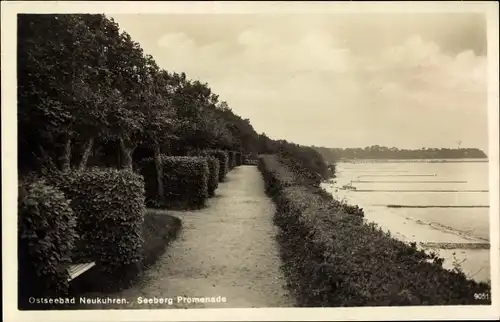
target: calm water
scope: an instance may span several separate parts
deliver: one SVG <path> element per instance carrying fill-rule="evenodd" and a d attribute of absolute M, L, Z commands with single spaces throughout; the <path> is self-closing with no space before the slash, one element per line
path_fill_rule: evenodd
<path fill-rule="evenodd" d="M 378 223 L 382 229 L 390 231 L 393 236 L 404 241 L 416 241 L 422 248 L 438 252 L 445 260 L 445 267 L 451 268 L 456 264 L 469 276 L 477 280 L 489 280 L 489 225 L 488 162 L 453 162 L 383 162 L 339 163 L 337 167 L 337 176 L 334 183 L 326 183 L 322 186 L 339 199 L 343 199 L 352 204 L 356 204 L 364 208 L 366 220 Z M 339 190 L 344 184 L 351 184 L 356 190 Z"/>

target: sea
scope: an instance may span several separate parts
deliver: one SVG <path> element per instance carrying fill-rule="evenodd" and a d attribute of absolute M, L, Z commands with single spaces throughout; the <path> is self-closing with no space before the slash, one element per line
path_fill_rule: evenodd
<path fill-rule="evenodd" d="M 323 188 L 339 200 L 344 200 L 350 204 L 357 205 L 364 209 L 365 220 L 378 224 L 380 228 L 391 233 L 393 237 L 406 242 L 416 242 L 419 248 L 429 252 L 433 251 L 444 259 L 444 267 L 448 269 L 460 268 L 469 278 L 479 281 L 490 281 L 490 224 L 488 160 L 482 159 L 458 159 L 451 160 L 441 159 L 439 160 L 356 160 L 337 163 L 336 178 L 322 184 Z"/>

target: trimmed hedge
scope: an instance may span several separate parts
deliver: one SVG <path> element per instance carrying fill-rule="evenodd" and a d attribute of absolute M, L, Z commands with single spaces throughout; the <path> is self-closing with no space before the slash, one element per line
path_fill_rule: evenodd
<path fill-rule="evenodd" d="M 94 168 L 83 171 L 73 171 L 66 174 L 57 179 L 59 187 L 63 190 L 67 197 L 71 199 L 71 206 L 77 216 L 77 231 L 80 236 L 77 246 L 77 251 L 74 255 L 75 261 L 94 260 L 100 268 L 107 272 L 114 272 L 118 277 L 122 273 L 127 274 L 137 268 L 141 261 L 142 247 L 141 227 L 146 209 L 144 203 L 144 181 L 143 177 L 129 170 L 105 169 Z"/>
<path fill-rule="evenodd" d="M 235 152 L 235 162 L 236 166 L 241 166 L 243 163 L 242 157 L 242 153 L 240 152 Z"/>
<path fill-rule="evenodd" d="M 212 198 L 215 194 L 215 190 L 217 189 L 219 181 L 219 169 L 220 167 L 218 158 L 212 156 L 208 156 L 207 159 L 209 171 L 208 190 L 208 196 Z"/>
<path fill-rule="evenodd" d="M 273 197 L 277 195 L 280 191 L 286 187 L 296 184 L 297 178 L 294 173 L 287 168 L 281 165 L 279 158 L 275 155 L 267 155 L 265 156 L 259 156 L 258 168 L 261 172 L 264 178 L 265 184 L 265 191 L 269 196 Z"/>
<path fill-rule="evenodd" d="M 231 170 L 236 167 L 235 152 L 233 151 L 227 151 L 228 155 L 228 162 L 229 170 Z"/>
<path fill-rule="evenodd" d="M 229 170 L 229 157 L 227 151 L 219 150 L 205 150 L 201 152 L 201 155 L 210 156 L 216 157 L 219 161 L 219 176 L 218 178 L 219 182 L 223 182 L 224 179 L 226 175 Z"/>
<path fill-rule="evenodd" d="M 141 268 L 144 270 L 152 266 L 164 252 L 172 240 L 176 238 L 178 233 L 181 228 L 181 220 L 173 216 L 168 215 L 164 210 L 147 209 L 141 229 L 143 240 Z M 97 270 L 92 269 L 71 282 L 70 289 L 70 295 L 75 296 L 79 296 L 86 293 L 93 293 L 97 292 L 109 294 L 119 292 L 130 287 L 131 285 L 140 280 L 141 275 L 134 275 L 122 281 L 115 281 L 113 276 L 106 274 Z M 85 306 L 77 306 L 76 309 L 89 309 Z M 75 307 L 70 308 L 75 310 Z"/>
<path fill-rule="evenodd" d="M 146 195 L 146 203 L 149 207 L 186 208 L 198 208 L 203 207 L 208 196 L 209 170 L 208 162 L 206 157 L 190 156 L 169 156 L 161 155 L 160 160 L 163 170 L 163 181 L 165 197 L 165 204 L 162 205 L 159 198 L 157 187 L 156 170 L 153 158 L 149 158 L 142 161 L 140 166 L 140 170 L 145 179 Z"/>
<path fill-rule="evenodd" d="M 468 280 L 463 273 L 448 271 L 442 267 L 443 260 L 417 249 L 416 244 L 408 245 L 391 237 L 389 233 L 385 233 L 374 224 L 365 223 L 359 214 L 359 210 L 351 210 L 355 215 L 346 214 L 340 203 L 330 203 L 321 191 L 290 180 L 289 170 L 279 164 L 273 156 L 264 156 L 260 161 L 259 167 L 263 172 L 267 190 L 274 192 L 273 198 L 278 206 L 274 220 L 280 231 L 278 238 L 289 288 L 296 296 L 299 305 L 313 307 L 336 306 L 367 306 L 473 304 L 487 304 L 490 300 L 480 301 L 474 299 L 474 293 L 489 293 L 491 287 L 487 284 Z"/>
<path fill-rule="evenodd" d="M 18 255 L 19 269 L 18 284 L 19 305 L 21 309 L 27 306 L 29 297 L 37 297 L 61 295 L 66 293 L 68 289 L 68 273 L 66 269 L 71 263 L 70 255 L 74 247 L 74 242 L 77 237 L 75 230 L 76 222 L 74 214 L 67 199 L 61 191 L 49 185 L 43 180 L 38 180 L 31 182 L 20 182 L 18 204 Z"/>

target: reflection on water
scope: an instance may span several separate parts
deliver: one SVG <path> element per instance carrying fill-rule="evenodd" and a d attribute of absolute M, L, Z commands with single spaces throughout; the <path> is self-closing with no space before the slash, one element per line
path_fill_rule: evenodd
<path fill-rule="evenodd" d="M 453 162 L 385 162 L 339 163 L 337 167 L 337 176 L 334 183 L 326 183 L 322 186 L 338 199 L 343 199 L 352 204 L 356 204 L 365 209 L 365 219 L 378 223 L 382 229 L 391 231 L 394 237 L 406 241 L 417 241 L 423 248 L 435 250 L 445 259 L 445 267 L 452 268 L 454 262 L 458 262 L 465 273 L 477 280 L 489 280 L 489 207 L 488 184 L 488 162 Z"/>

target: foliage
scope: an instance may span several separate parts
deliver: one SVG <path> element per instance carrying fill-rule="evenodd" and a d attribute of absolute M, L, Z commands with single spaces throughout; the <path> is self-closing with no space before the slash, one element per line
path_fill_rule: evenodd
<path fill-rule="evenodd" d="M 78 259 L 93 260 L 100 264 L 108 272 L 118 272 L 129 266 L 137 265 L 141 260 L 142 245 L 141 228 L 145 211 L 144 200 L 144 179 L 139 175 L 128 170 L 90 168 L 86 171 L 73 171 L 52 179 L 71 201 L 70 205 L 77 216 L 77 231 L 80 236 L 78 247 L 78 251 L 75 255 Z"/>
<path fill-rule="evenodd" d="M 239 166 L 243 164 L 243 162 L 242 153 L 240 152 L 235 152 L 235 162 L 236 166 Z"/>
<path fill-rule="evenodd" d="M 478 302 L 474 299 L 474 293 L 490 291 L 489 285 L 468 280 L 462 273 L 449 271 L 441 267 L 442 260 L 417 249 L 415 244 L 408 245 L 396 240 L 373 224 L 364 223 L 357 210 L 352 211 L 355 215 L 345 214 L 345 208 L 337 207 L 326 199 L 323 193 L 312 187 L 301 184 L 290 184 L 293 180 L 293 175 L 289 173 L 289 169 L 279 170 L 277 158 L 265 156 L 260 159 L 259 166 L 265 178 L 268 192 L 272 191 L 277 207 L 274 221 L 280 227 L 279 240 L 285 273 L 291 290 L 296 296 L 300 306 L 365 306 L 470 304 Z"/>
<path fill-rule="evenodd" d="M 317 185 L 324 179 L 331 177 L 331 171 L 329 171 L 328 166 L 321 154 L 312 148 L 292 143 L 285 140 L 272 140 L 264 134 L 259 135 L 259 150 L 261 154 L 276 154 L 280 156 L 283 161 L 293 168 L 304 177 L 308 178 Z"/>
<path fill-rule="evenodd" d="M 162 211 L 148 209 L 145 214 L 141 229 L 141 233 L 143 241 L 142 251 L 140 267 L 143 271 L 153 265 L 164 251 L 171 241 L 175 239 L 181 227 L 181 220 Z M 140 280 L 141 275 L 132 274 L 124 278 L 117 280 L 115 275 L 94 269 L 92 269 L 71 282 L 70 295 L 75 296 L 80 296 L 81 294 L 98 292 L 115 293 L 129 288 L 131 284 Z"/>
<path fill-rule="evenodd" d="M 67 280 L 69 276 L 66 270 L 71 262 L 70 254 L 74 247 L 74 242 L 77 235 L 75 231 L 76 222 L 69 202 L 61 191 L 47 184 L 42 180 L 27 182 L 21 182 L 19 187 L 18 220 L 19 295 L 22 306 L 27 305 L 28 297 L 52 296 L 66 293 L 68 288 Z"/>
<path fill-rule="evenodd" d="M 208 195 L 209 169 L 207 159 L 203 157 L 192 156 L 171 156 L 161 155 L 160 160 L 163 171 L 163 179 L 165 198 L 165 204 L 161 204 L 158 194 L 156 182 L 156 171 L 153 158 L 144 159 L 141 163 L 140 170 L 145 179 L 146 199 L 146 204 L 150 207 L 189 208 L 198 208 L 203 206 Z"/>
<path fill-rule="evenodd" d="M 233 151 L 227 151 L 228 157 L 228 169 L 231 170 L 234 168 L 234 155 Z"/>
<path fill-rule="evenodd" d="M 212 198 L 215 194 L 215 190 L 217 189 L 219 181 L 219 175 L 220 171 L 219 166 L 219 160 L 215 157 L 207 157 L 208 166 L 209 170 L 208 191 L 208 196 Z"/>
<path fill-rule="evenodd" d="M 219 182 L 219 178 L 222 174 L 222 180 L 225 175 L 224 169 L 221 170 L 221 160 L 218 158 L 221 157 L 222 159 L 223 165 L 225 165 L 225 158 L 225 154 L 220 155 L 222 156 L 217 156 L 218 151 L 203 150 L 197 153 L 193 151 L 187 155 L 192 156 L 198 156 L 206 158 L 209 170 L 208 191 L 208 196 L 213 197 L 218 186 Z"/>
<path fill-rule="evenodd" d="M 19 167 L 22 174 L 32 171 L 40 171 L 44 168 L 58 168 L 65 171 L 75 167 L 84 169 L 90 159 L 93 165 L 131 169 L 135 150 L 139 146 L 169 154 L 185 155 L 187 149 L 226 149 L 256 153 L 258 137 L 248 119 L 244 119 L 234 113 L 211 89 L 208 84 L 198 81 L 189 80 L 184 73 L 170 73 L 161 69 L 150 55 L 145 54 L 141 47 L 111 19 L 98 14 L 49 14 L 45 15 L 18 15 L 19 44 L 18 85 Z"/>
<path fill-rule="evenodd" d="M 225 176 L 229 170 L 229 159 L 228 154 L 226 151 L 220 150 L 204 150 L 206 151 L 202 151 L 202 155 L 208 155 L 216 157 L 219 161 L 219 182 L 221 182 L 224 180 Z"/>

